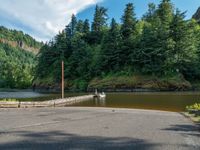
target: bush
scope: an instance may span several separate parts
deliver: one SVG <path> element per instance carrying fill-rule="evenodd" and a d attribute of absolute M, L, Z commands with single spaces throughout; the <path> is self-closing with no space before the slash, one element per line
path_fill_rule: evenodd
<path fill-rule="evenodd" d="M 200 103 L 194 103 L 196 104 L 192 105 L 186 107 L 187 111 L 191 110 L 195 110 L 200 111 Z"/>
<path fill-rule="evenodd" d="M 200 116 L 200 103 L 198 104 L 197 102 L 196 104 L 189 106 L 186 107 L 186 108 L 190 115 L 191 114 L 195 116 L 193 117 L 197 117 Z"/>
<path fill-rule="evenodd" d="M 18 102 L 18 100 L 16 99 L 2 99 L 4 100 L 0 100 L 0 101 L 7 102 Z"/>

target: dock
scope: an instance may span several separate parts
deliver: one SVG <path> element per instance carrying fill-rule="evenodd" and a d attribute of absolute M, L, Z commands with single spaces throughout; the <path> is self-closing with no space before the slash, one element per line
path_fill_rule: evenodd
<path fill-rule="evenodd" d="M 37 102 L 19 102 L 21 101 L 13 102 L 6 102 L 2 101 L 2 103 L 0 100 L 0 108 L 25 108 L 42 107 L 62 107 L 78 103 L 80 102 L 89 100 L 94 98 L 94 95 L 84 95 L 84 96 L 68 97 L 69 98 L 59 99 L 51 100 L 47 101 Z"/>

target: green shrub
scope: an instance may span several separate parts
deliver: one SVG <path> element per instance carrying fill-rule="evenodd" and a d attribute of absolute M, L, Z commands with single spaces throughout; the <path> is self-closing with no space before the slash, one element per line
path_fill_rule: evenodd
<path fill-rule="evenodd" d="M 192 110 L 190 109 L 195 110 L 200 110 L 200 103 L 196 103 L 192 105 L 186 107 L 187 110 Z"/>
<path fill-rule="evenodd" d="M 0 100 L 0 101 L 7 102 L 18 102 L 18 100 L 16 99 L 2 99 L 4 100 Z"/>

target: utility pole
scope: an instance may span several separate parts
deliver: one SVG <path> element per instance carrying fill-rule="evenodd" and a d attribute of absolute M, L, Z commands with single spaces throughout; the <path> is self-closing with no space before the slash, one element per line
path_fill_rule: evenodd
<path fill-rule="evenodd" d="M 62 99 L 64 99 L 64 61 L 62 61 Z"/>

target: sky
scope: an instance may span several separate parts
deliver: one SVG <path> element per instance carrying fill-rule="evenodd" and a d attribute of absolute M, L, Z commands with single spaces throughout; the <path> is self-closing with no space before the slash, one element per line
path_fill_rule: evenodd
<path fill-rule="evenodd" d="M 94 11 L 95 5 L 98 4 L 107 8 L 108 12 L 109 18 L 115 18 L 119 22 L 126 4 L 130 2 L 135 4 L 135 12 L 138 19 L 144 14 L 147 10 L 148 3 L 152 2 L 158 4 L 161 0 L 0 0 L 0 26 L 4 26 L 8 28 L 13 29 L 21 30 L 26 33 L 31 35 L 39 41 L 46 41 L 50 40 L 69 23 L 71 15 L 73 14 L 77 15 L 78 19 L 88 19 L 92 22 Z M 177 9 L 178 7 L 182 11 L 187 11 L 186 15 L 186 19 L 192 18 L 192 16 L 200 6 L 200 0 L 171 0 Z"/>

